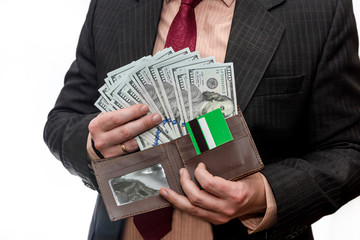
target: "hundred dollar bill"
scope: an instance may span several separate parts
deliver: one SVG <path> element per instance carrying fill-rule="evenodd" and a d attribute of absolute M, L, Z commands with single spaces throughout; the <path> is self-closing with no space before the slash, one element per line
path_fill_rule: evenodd
<path fill-rule="evenodd" d="M 115 90 L 113 96 L 112 104 L 121 107 L 126 108 L 124 107 L 129 107 L 138 103 L 134 102 L 128 95 L 123 92 L 122 91 L 125 85 L 124 84 L 120 84 Z M 150 130 L 150 131 L 143 133 L 151 138 L 150 143 L 160 142 L 153 130 Z"/>
<path fill-rule="evenodd" d="M 138 65 L 150 60 L 153 57 L 149 56 L 145 56 L 138 60 L 131 62 L 131 63 L 117 69 L 108 73 L 108 77 L 105 80 L 106 84 L 99 89 L 99 92 L 110 101 L 113 97 L 113 94 L 115 90 L 122 82 L 127 80 L 130 72 Z"/>
<path fill-rule="evenodd" d="M 165 111 L 166 115 L 168 118 L 168 122 L 169 122 L 177 137 L 180 137 L 181 135 L 177 127 L 177 124 L 173 114 L 172 110 L 168 108 L 165 104 L 166 99 L 165 101 L 166 96 L 163 96 L 160 91 L 160 87 L 159 83 L 160 79 L 156 76 L 155 71 L 156 66 L 179 56 L 185 55 L 190 53 L 189 47 L 176 52 L 165 58 L 161 58 L 160 60 L 155 61 L 153 60 L 148 63 L 146 68 L 141 72 L 141 74 L 152 82 L 155 88 L 156 92 L 159 97 L 160 102 Z"/>
<path fill-rule="evenodd" d="M 162 123 L 163 127 L 167 130 L 170 136 L 174 139 L 176 138 L 175 134 L 173 129 L 169 123 L 168 118 L 169 120 L 169 114 L 165 108 L 163 103 L 159 96 L 159 91 L 151 79 L 150 73 L 144 75 L 144 71 L 148 65 L 144 64 L 141 64 L 128 76 L 132 79 L 137 83 L 139 88 L 143 91 L 146 102 L 153 106 L 154 110 L 160 114 L 163 120 Z M 169 48 L 161 51 L 156 54 L 153 58 L 156 61 L 163 59 L 161 58 L 166 58 L 175 52 L 171 49 L 173 48 Z"/>
<path fill-rule="evenodd" d="M 105 84 L 103 85 L 106 85 L 109 90 L 111 88 L 113 83 L 111 82 L 110 78 L 106 77 L 104 80 Z"/>
<path fill-rule="evenodd" d="M 187 73 L 188 75 L 190 90 L 188 94 L 191 119 L 193 119 L 202 115 L 215 109 L 220 108 L 225 118 L 236 115 L 237 113 L 237 101 L 236 97 L 234 71 L 232 63 L 226 63 L 222 64 L 213 64 L 205 67 L 189 68 Z"/>
<path fill-rule="evenodd" d="M 126 83 L 125 83 L 123 88 L 122 89 L 123 93 L 125 93 L 125 95 L 137 104 L 141 104 L 146 102 L 145 101 L 141 96 L 137 94 L 136 90 Z M 156 131 L 157 135 L 156 136 L 164 143 L 174 139 L 169 135 L 167 130 L 160 125 L 159 126 L 155 128 L 159 129 Z M 151 109 L 151 107 L 149 107 L 150 111 L 148 112 L 153 113 L 155 113 L 154 109 Z M 160 133 L 157 132 L 160 130 Z"/>
<path fill-rule="evenodd" d="M 168 115 L 166 111 L 162 106 L 164 105 L 160 103 L 160 99 L 157 93 L 158 90 L 156 89 L 150 79 L 149 79 L 145 77 L 141 74 L 143 68 L 138 71 L 136 71 L 132 76 L 131 74 L 131 79 L 138 84 L 139 89 L 141 89 L 148 105 L 154 109 L 154 112 L 156 112 L 160 114 L 163 120 L 162 121 L 162 125 L 168 132 L 172 138 L 176 137 L 173 129 L 170 125 L 167 119 L 168 119 Z"/>
<path fill-rule="evenodd" d="M 141 150 L 163 143 L 170 141 L 176 138 L 187 134 L 185 123 L 216 108 L 220 108 L 226 118 L 227 117 L 237 114 L 234 73 L 232 63 L 217 64 L 214 57 L 206 58 L 201 59 L 197 52 L 191 53 L 188 48 L 176 52 L 170 47 L 160 51 L 153 56 L 146 56 L 108 73 L 103 86 L 99 88 L 100 96 L 94 104 L 102 112 L 106 112 L 124 108 L 131 106 L 135 104 L 143 103 L 149 105 L 149 113 L 159 113 L 163 119 L 162 123 L 155 128 L 149 130 L 135 138 Z"/>
<path fill-rule="evenodd" d="M 149 56 L 145 56 L 124 66 L 112 71 L 107 74 L 108 76 L 105 80 L 105 84 L 98 90 L 103 97 L 110 103 L 112 98 L 113 100 L 113 94 L 116 87 L 126 79 L 127 79 L 129 74 L 132 70 L 134 68 L 137 66 L 142 64 L 148 61 L 153 57 Z M 165 57 L 175 52 L 173 50 L 171 47 L 158 52 L 154 57 L 154 58 L 159 59 L 157 58 Z"/>
<path fill-rule="evenodd" d="M 154 145 L 150 144 L 154 141 L 154 138 L 147 132 L 145 132 L 136 137 L 135 138 L 138 144 L 140 149 L 146 149 Z M 122 109 L 126 107 L 126 104 L 124 104 L 121 102 L 113 98 L 110 103 L 115 110 L 120 109 Z"/>
<path fill-rule="evenodd" d="M 159 111 L 156 104 L 154 103 L 152 99 L 149 95 L 147 90 L 143 88 L 143 85 L 139 84 L 136 78 L 128 76 L 127 81 L 126 79 L 126 84 L 134 90 L 141 98 L 145 100 L 146 104 L 155 112 L 159 112 Z M 166 128 L 165 124 L 164 127 Z"/>
<path fill-rule="evenodd" d="M 111 101 L 109 104 L 103 96 L 100 96 L 94 105 L 103 113 L 116 110 L 119 109 L 121 109 L 125 107 L 124 105 L 114 99 L 111 99 Z M 148 135 L 150 134 L 148 133 L 144 133 L 139 136 L 135 137 L 135 139 L 137 142 L 139 146 L 140 150 L 146 149 L 152 147 L 151 142 L 152 137 Z"/>
<path fill-rule="evenodd" d="M 176 89 L 176 85 L 172 71 L 172 67 L 177 64 L 182 63 L 190 62 L 196 60 L 200 58 L 199 52 L 193 52 L 188 54 L 179 56 L 171 59 L 160 64 L 154 65 L 154 70 L 156 76 L 159 80 L 158 82 L 162 96 L 164 96 L 164 101 L 166 108 L 172 110 L 168 112 L 170 112 L 170 116 L 174 121 L 177 125 L 173 125 L 177 128 L 177 133 L 182 137 L 185 133 L 181 127 L 181 123 L 184 123 L 184 118 L 180 103 L 180 98 Z"/>
<path fill-rule="evenodd" d="M 117 110 L 119 109 L 123 109 L 127 106 L 125 105 L 121 102 L 116 99 L 113 98 L 109 103 L 113 108 Z"/>
<path fill-rule="evenodd" d="M 145 63 L 151 59 L 153 57 L 147 56 L 146 56 L 125 66 L 108 73 L 108 75 L 107 79 L 113 79 L 111 87 L 108 87 L 106 84 L 99 89 L 99 92 L 106 98 L 111 102 L 112 101 L 110 100 L 114 98 L 114 94 L 118 89 L 119 85 L 123 85 L 125 83 L 131 85 L 137 92 L 139 94 L 144 98 L 145 91 L 139 87 L 137 83 L 132 77 L 131 79 L 131 74 L 137 66 L 141 65 Z M 145 103 L 149 105 L 149 107 L 155 108 L 153 106 L 154 104 L 150 101 L 146 101 L 147 102 Z"/>
<path fill-rule="evenodd" d="M 114 96 L 118 101 L 123 103 L 128 106 L 131 106 L 136 104 L 140 104 L 145 102 L 142 98 L 137 95 L 136 92 L 132 91 L 130 87 L 125 83 L 118 86 L 116 92 L 115 90 Z M 155 146 L 162 143 L 168 142 L 173 139 L 166 134 L 166 130 L 162 129 L 160 124 L 160 126 L 149 130 L 150 133 L 154 136 L 153 141 L 150 143 Z M 149 106 L 149 113 L 153 113 L 153 111 Z"/>
<path fill-rule="evenodd" d="M 136 142 L 137 142 L 140 149 L 141 150 L 143 150 L 149 148 L 153 146 L 151 143 L 153 141 L 153 137 L 147 132 L 141 134 L 140 135 L 135 137 Z M 112 99 L 110 103 L 115 109 L 121 109 L 125 108 L 125 105 L 124 105 L 118 101 L 114 99 Z"/>
<path fill-rule="evenodd" d="M 153 147 L 153 145 L 152 145 L 147 141 L 146 140 L 142 135 L 135 137 L 135 139 L 138 144 L 140 151 Z"/>
<path fill-rule="evenodd" d="M 187 69 L 191 67 L 198 67 L 213 64 L 216 62 L 214 57 L 206 57 L 208 58 L 203 58 L 189 62 L 178 64 L 172 67 L 172 69 L 171 69 L 175 83 L 177 94 L 179 97 L 181 109 L 184 118 L 180 125 L 184 134 L 187 134 L 185 123 L 191 120 L 190 118 L 189 101 L 188 91 L 189 87 L 187 75 Z"/>
<path fill-rule="evenodd" d="M 103 86 L 98 89 L 98 90 L 101 95 L 102 96 L 109 102 L 110 102 L 112 98 L 109 91 L 110 88 L 109 85 L 105 84 Z M 107 79 L 106 77 L 105 82 L 108 81 L 108 77 Z"/>
<path fill-rule="evenodd" d="M 130 71 L 138 65 L 142 63 L 143 62 L 149 61 L 152 57 L 150 56 L 146 56 L 136 61 L 134 61 L 124 66 L 112 71 L 107 74 L 107 81 L 105 82 L 109 82 L 111 86 L 109 86 L 109 90 L 111 90 L 119 85 L 119 84 L 124 76 L 127 76 Z"/>
<path fill-rule="evenodd" d="M 94 104 L 100 111 L 104 113 L 114 110 L 112 106 L 111 106 L 107 100 L 107 99 L 102 96 L 100 96 Z"/>
<path fill-rule="evenodd" d="M 158 60 L 166 57 L 174 53 L 175 52 L 172 47 L 167 47 L 169 48 L 165 48 L 162 50 L 157 52 L 153 57 L 153 59 L 157 59 Z"/>

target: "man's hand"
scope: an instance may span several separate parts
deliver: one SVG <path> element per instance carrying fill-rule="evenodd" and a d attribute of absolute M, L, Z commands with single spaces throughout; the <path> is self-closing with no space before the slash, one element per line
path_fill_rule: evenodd
<path fill-rule="evenodd" d="M 190 178 L 188 171 L 184 168 L 180 170 L 180 182 L 183 190 L 187 196 L 182 196 L 178 194 L 170 189 L 164 187 L 160 189 L 160 194 L 177 208 L 214 224 L 223 224 L 234 218 L 249 214 L 260 213 L 264 213 L 266 209 L 266 203 L 264 183 L 259 173 L 254 174 L 235 182 L 226 180 L 222 178 L 211 175 L 206 169 L 204 164 L 201 162 L 195 170 L 194 174 L 197 180 L 203 189 L 200 189 Z"/>
<path fill-rule="evenodd" d="M 126 148 L 127 153 L 138 151 L 138 145 L 134 138 L 138 135 L 158 125 L 162 120 L 160 115 L 156 113 L 147 115 L 145 115 L 149 110 L 148 106 L 143 104 L 140 104 L 115 111 L 100 114 L 89 123 L 89 137 L 93 139 L 96 149 L 100 151 L 105 158 L 117 156 L 125 154 L 125 153 L 121 147 L 122 143 Z M 88 141 L 87 148 L 89 153 L 91 146 Z"/>

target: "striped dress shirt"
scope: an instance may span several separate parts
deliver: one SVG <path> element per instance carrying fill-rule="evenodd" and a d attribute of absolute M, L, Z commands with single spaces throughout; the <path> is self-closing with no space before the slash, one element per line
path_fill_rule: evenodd
<path fill-rule="evenodd" d="M 197 28 L 197 41 L 195 50 L 199 52 L 201 57 L 214 56 L 217 62 L 224 62 L 231 26 L 235 4 L 235 0 L 203 0 L 195 7 L 195 13 Z M 164 240 L 199 239 L 212 239 L 212 233 L 210 224 L 198 218 L 193 217 L 186 213 L 174 208 L 172 227 L 172 231 L 163 238 Z M 265 191 L 267 199 L 267 212 L 264 214 L 240 217 L 240 219 L 247 228 L 249 233 L 257 232 L 270 227 L 275 224 L 276 218 L 276 203 L 270 187 L 265 177 L 259 173 L 265 184 Z M 154 54 L 163 49 L 165 45 L 167 34 L 171 24 L 177 13 L 181 3 L 181 0 L 164 0 L 161 16 L 158 27 L 158 32 L 153 51 Z M 130 240 L 136 240 L 141 239 L 141 235 L 137 230 L 131 217 L 126 222 L 123 239 Z"/>

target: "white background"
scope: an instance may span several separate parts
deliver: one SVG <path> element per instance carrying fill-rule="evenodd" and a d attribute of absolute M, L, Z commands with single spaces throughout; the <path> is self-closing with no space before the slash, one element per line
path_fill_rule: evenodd
<path fill-rule="evenodd" d="M 0 99 L 2 112 L 0 119 L 0 151 L 1 155 L 0 174 L 0 240 L 30 239 L 43 240 L 73 240 L 86 239 L 89 225 L 96 197 L 96 193 L 84 187 L 80 179 L 69 174 L 50 153 L 43 141 L 42 134 L 47 114 L 52 107 L 63 83 L 63 77 L 75 56 L 75 50 L 80 30 L 86 15 L 89 0 L 61 0 L 56 1 L 42 0 L 0 0 L 0 78 L 1 90 Z M 335 240 L 339 239 L 354 240 L 360 240 L 359 224 L 360 220 L 360 197 L 345 206 L 332 216 L 325 217 L 313 226 L 316 240 Z M 360 4 L 359 0 L 354 0 L 354 7 L 358 20 L 360 17 Z"/>

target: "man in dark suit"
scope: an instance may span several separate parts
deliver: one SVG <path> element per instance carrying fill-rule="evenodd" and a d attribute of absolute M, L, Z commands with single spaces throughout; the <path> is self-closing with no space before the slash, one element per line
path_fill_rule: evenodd
<path fill-rule="evenodd" d="M 178 208 L 213 223 L 213 234 L 215 239 L 312 239 L 311 224 L 326 215 L 332 213 L 360 194 L 360 66 L 357 52 L 358 42 L 351 0 L 236 0 L 226 52 L 225 61 L 234 63 L 238 104 L 244 115 L 265 166 L 262 174 L 270 186 L 276 202 L 276 221 L 271 228 L 249 235 L 237 217 L 249 215 L 247 210 L 253 207 L 250 202 L 243 211 L 235 206 L 226 212 L 225 217 L 211 211 L 213 203 L 207 196 L 199 196 L 196 188 L 187 178 L 186 171 L 182 175 L 182 187 L 187 189 L 189 198 L 180 198 L 168 189 L 161 194 Z M 94 139 L 95 145 L 105 157 L 125 154 L 119 145 L 124 143 L 129 153 L 138 150 L 133 138 L 141 132 L 158 124 L 160 120 L 156 114 L 138 118 L 148 111 L 145 106 L 137 106 L 118 112 L 100 115 L 93 105 L 99 95 L 97 89 L 104 84 L 106 73 L 151 53 L 152 55 L 163 4 L 163 0 L 92 0 L 90 7 L 79 41 L 76 59 L 65 77 L 65 83 L 54 108 L 50 113 L 44 132 L 44 138 L 50 149 L 70 172 L 81 177 L 87 186 L 96 189 L 97 184 L 90 167 L 89 136 Z M 124 221 L 110 223 L 100 196 L 96 204 L 89 239 L 119 239 Z M 205 184 L 212 183 L 211 188 L 217 189 L 224 182 L 215 182 L 201 165 L 198 176 Z M 241 197 L 245 198 L 265 186 L 246 184 L 249 188 Z M 109 137 L 104 129 L 123 129 L 116 139 Z M 263 197 L 259 202 L 264 203 Z"/>

